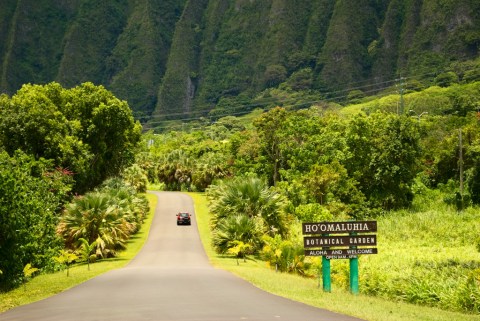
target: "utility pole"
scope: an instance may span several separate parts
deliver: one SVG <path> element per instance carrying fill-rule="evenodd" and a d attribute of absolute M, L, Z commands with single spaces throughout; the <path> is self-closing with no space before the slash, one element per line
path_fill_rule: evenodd
<path fill-rule="evenodd" d="M 403 115 L 404 111 L 404 97 L 403 97 L 405 89 L 404 88 L 404 77 L 401 77 L 398 79 L 399 83 L 397 86 L 400 96 L 399 109 L 398 113 L 399 115 Z"/>
<path fill-rule="evenodd" d="M 460 207 L 462 211 L 464 206 L 463 201 L 463 149 L 462 134 L 462 130 L 460 127 L 459 132 L 459 172 L 460 192 Z"/>

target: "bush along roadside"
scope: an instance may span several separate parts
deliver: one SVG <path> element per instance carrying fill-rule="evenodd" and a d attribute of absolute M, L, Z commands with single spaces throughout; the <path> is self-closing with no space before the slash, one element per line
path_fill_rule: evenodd
<path fill-rule="evenodd" d="M 137 194 L 135 188 L 126 184 L 121 178 L 113 178 L 106 181 L 99 189 L 76 198 L 66 208 L 57 227 L 58 234 L 62 236 L 65 242 L 65 247 L 72 252 L 83 253 L 83 260 L 87 261 L 103 258 L 116 257 L 117 251 L 125 249 L 127 240 L 138 231 L 148 212 L 149 208 L 147 198 L 142 194 Z"/>

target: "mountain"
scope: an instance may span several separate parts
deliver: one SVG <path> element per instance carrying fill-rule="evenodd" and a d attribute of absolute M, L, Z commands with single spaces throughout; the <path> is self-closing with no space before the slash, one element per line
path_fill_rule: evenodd
<path fill-rule="evenodd" d="M 395 79 L 405 76 L 426 84 L 443 72 L 454 70 L 460 80 L 466 72 L 480 69 L 480 2 L 476 0 L 309 0 L 18 0 L 0 0 L 0 91 L 11 95 L 25 83 L 44 83 L 56 81 L 68 87 L 87 81 L 102 84 L 120 98 L 127 100 L 140 120 L 192 119 L 223 108 L 227 114 L 235 105 L 253 105 L 251 100 L 266 89 L 280 87 L 295 91 L 310 90 L 327 97 L 343 98 L 333 93 L 357 91 L 370 94 L 396 84 Z M 459 68 L 459 62 L 466 62 Z"/>

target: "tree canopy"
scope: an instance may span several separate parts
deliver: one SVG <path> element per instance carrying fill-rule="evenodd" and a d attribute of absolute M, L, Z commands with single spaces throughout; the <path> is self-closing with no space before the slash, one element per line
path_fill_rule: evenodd
<path fill-rule="evenodd" d="M 126 102 L 120 100 L 102 86 L 96 86 L 91 83 L 86 83 L 70 89 L 64 89 L 57 82 L 44 85 L 25 85 L 11 98 L 4 96 L 0 101 L 0 145 L 11 155 L 18 149 L 38 159 L 51 159 L 55 167 L 63 168 L 73 173 L 75 183 L 74 191 L 83 192 L 96 186 L 108 177 L 118 175 L 123 168 L 134 162 L 134 150 L 141 137 L 141 125 L 134 121 L 131 110 Z"/>

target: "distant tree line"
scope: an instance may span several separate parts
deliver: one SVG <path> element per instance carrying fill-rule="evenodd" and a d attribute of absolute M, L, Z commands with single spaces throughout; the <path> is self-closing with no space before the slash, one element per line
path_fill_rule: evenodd
<path fill-rule="evenodd" d="M 397 94 L 368 100 L 362 103 L 342 108 L 334 104 L 321 105 L 301 110 L 276 107 L 257 115 L 252 119 L 227 116 L 209 125 L 196 124 L 188 131 L 173 131 L 162 134 L 146 133 L 143 151 L 138 155 L 137 162 L 146 172 L 150 181 L 160 182 L 166 190 L 183 190 L 206 191 L 214 218 L 212 223 L 214 244 L 220 253 L 226 253 L 233 248 L 239 253 L 260 253 L 264 246 L 288 247 L 293 256 L 300 255 L 292 237 L 296 233 L 291 222 L 333 219 L 359 219 L 374 218 L 388 211 L 411 207 L 414 197 L 432 189 L 441 190 L 443 201 L 461 210 L 467 206 L 480 204 L 480 116 L 479 112 L 480 82 L 470 84 L 431 88 L 417 92 L 409 92 L 403 97 L 406 110 L 401 114 L 398 108 L 401 97 Z M 266 256 L 275 259 L 271 253 Z"/>
<path fill-rule="evenodd" d="M 386 210 L 410 205 L 417 184 L 435 188 L 444 184 L 453 184 L 459 188 L 459 134 L 461 129 L 464 137 L 462 147 L 465 188 L 463 192 L 469 202 L 478 203 L 479 199 L 475 181 L 478 158 L 475 151 L 478 145 L 479 106 L 480 86 L 479 82 L 471 84 L 446 88 L 433 87 L 421 92 L 408 94 L 404 98 L 406 111 L 400 116 L 398 112 L 399 95 L 393 95 L 340 109 L 334 105 L 314 107 L 299 111 L 278 107 L 262 114 L 249 124 L 236 117 L 225 117 L 210 125 L 197 124 L 188 132 L 178 131 L 162 134 L 147 133 L 144 137 L 150 142 L 138 156 L 138 161 L 148 174 L 149 180 L 163 183 L 166 189 L 203 191 L 215 181 L 222 178 L 254 175 L 266 181 L 267 185 L 289 191 L 289 198 L 294 204 L 317 203 L 324 205 L 341 203 L 348 208 L 351 215 L 358 217 L 365 216 L 372 209 Z"/>

